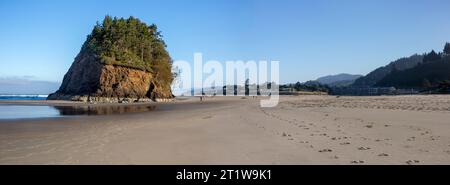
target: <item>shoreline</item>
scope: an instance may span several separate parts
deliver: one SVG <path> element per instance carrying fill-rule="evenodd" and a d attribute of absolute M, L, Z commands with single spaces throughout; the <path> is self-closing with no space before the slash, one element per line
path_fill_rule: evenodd
<path fill-rule="evenodd" d="M 225 102 L 222 98 L 208 98 L 208 101 L 199 101 L 198 97 L 182 97 L 169 102 L 144 102 L 122 103 L 115 102 L 113 103 L 91 103 L 75 101 L 61 100 L 22 100 L 0 101 L 0 106 L 41 106 L 52 107 L 58 109 L 65 108 L 59 111 L 68 110 L 72 112 L 75 111 L 79 113 L 63 115 L 60 111 L 59 115 L 36 117 L 14 118 L 0 118 L 0 123 L 14 122 L 19 123 L 29 121 L 50 120 L 54 118 L 59 120 L 64 121 L 64 118 L 100 116 L 104 116 L 108 119 L 108 116 L 125 116 L 129 114 L 136 114 L 148 112 L 163 111 L 169 111 L 181 109 L 188 107 L 198 108 L 200 107 L 195 105 L 201 105 L 220 104 Z M 105 113 L 95 113 L 96 110 Z"/>
<path fill-rule="evenodd" d="M 184 102 L 182 101 L 193 99 L 189 97 L 187 98 L 174 98 L 173 100 L 169 101 L 159 101 L 137 102 L 131 102 L 127 103 L 111 102 L 112 103 L 106 102 L 84 102 L 80 101 L 62 100 L 0 100 L 0 105 L 36 105 L 41 106 L 39 105 L 58 106 L 80 106 L 78 105 L 84 106 L 88 105 L 89 106 L 101 106 L 106 105 L 104 106 L 112 105 L 116 106 L 117 105 L 137 105 L 156 104 L 163 103 L 180 102 Z"/>

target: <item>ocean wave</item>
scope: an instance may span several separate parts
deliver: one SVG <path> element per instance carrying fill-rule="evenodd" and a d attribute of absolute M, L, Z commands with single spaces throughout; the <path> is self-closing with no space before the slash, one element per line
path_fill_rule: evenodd
<path fill-rule="evenodd" d="M 48 96 L 49 95 L 37 94 L 0 94 L 0 100 L 45 100 Z"/>

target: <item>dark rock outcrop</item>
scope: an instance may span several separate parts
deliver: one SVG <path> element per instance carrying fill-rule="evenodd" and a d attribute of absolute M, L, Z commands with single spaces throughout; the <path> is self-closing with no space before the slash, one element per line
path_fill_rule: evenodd
<path fill-rule="evenodd" d="M 48 100 L 66 100 L 90 102 L 119 102 L 156 101 L 169 99 L 173 98 L 170 87 L 173 77 L 171 70 L 172 61 L 164 43 L 162 36 L 155 25 L 148 25 L 133 17 L 129 17 L 128 19 L 106 16 L 102 24 L 98 23 L 87 37 L 87 38 L 75 60 L 66 74 L 60 87 L 56 92 L 48 96 Z"/>
<path fill-rule="evenodd" d="M 163 88 L 153 76 L 153 74 L 147 71 L 122 66 L 105 64 L 101 62 L 101 60 L 95 53 L 87 51 L 82 51 L 76 58 L 69 70 L 65 75 L 62 83 L 59 89 L 54 93 L 48 96 L 48 100 L 67 100 L 89 102 L 121 102 L 154 101 L 163 101 L 173 98 L 170 88 Z"/>

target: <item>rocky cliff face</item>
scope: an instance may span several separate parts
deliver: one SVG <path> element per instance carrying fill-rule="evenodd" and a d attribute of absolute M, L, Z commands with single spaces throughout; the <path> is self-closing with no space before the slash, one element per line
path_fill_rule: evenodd
<path fill-rule="evenodd" d="M 101 62 L 101 59 L 92 52 L 82 51 L 76 58 L 69 70 L 65 75 L 61 86 L 58 91 L 49 95 L 48 100 L 67 100 L 89 102 L 127 102 L 150 101 L 152 100 L 157 101 L 173 98 L 170 88 L 162 88 L 158 82 L 153 77 L 152 73 L 143 70 L 114 65 L 105 64 Z"/>

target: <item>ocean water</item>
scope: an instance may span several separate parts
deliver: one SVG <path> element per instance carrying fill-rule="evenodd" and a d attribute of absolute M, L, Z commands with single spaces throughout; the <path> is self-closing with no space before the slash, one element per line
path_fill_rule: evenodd
<path fill-rule="evenodd" d="M 26 94 L 0 94 L 0 101 L 5 100 L 44 100 L 46 99 L 48 95 L 44 95 Z"/>
<path fill-rule="evenodd" d="M 88 115 L 88 116 L 95 115 L 105 115 L 120 114 L 138 112 L 154 111 L 156 107 L 154 105 L 142 104 L 135 105 L 131 104 L 117 105 L 92 105 L 70 106 L 62 106 L 40 105 L 30 105 L 14 104 L 9 102 L 5 104 L 0 104 L 0 120 L 20 119 L 39 118 L 46 118 L 67 116 Z M 0 101 L 23 100 L 45 100 L 48 95 L 10 95 L 0 94 Z"/>
<path fill-rule="evenodd" d="M 41 118 L 57 117 L 61 116 L 60 112 L 55 108 L 52 106 L 41 106 L 21 105 L 0 105 L 0 120 L 17 119 Z"/>
<path fill-rule="evenodd" d="M 39 105 L 22 105 L 0 104 L 0 121 L 4 120 L 19 119 L 42 118 L 47 118 L 69 116 L 77 116 L 84 115 L 88 116 L 99 115 L 107 115 L 120 114 L 152 111 L 156 109 L 155 105 L 94 105 L 70 106 L 61 106 Z"/>

